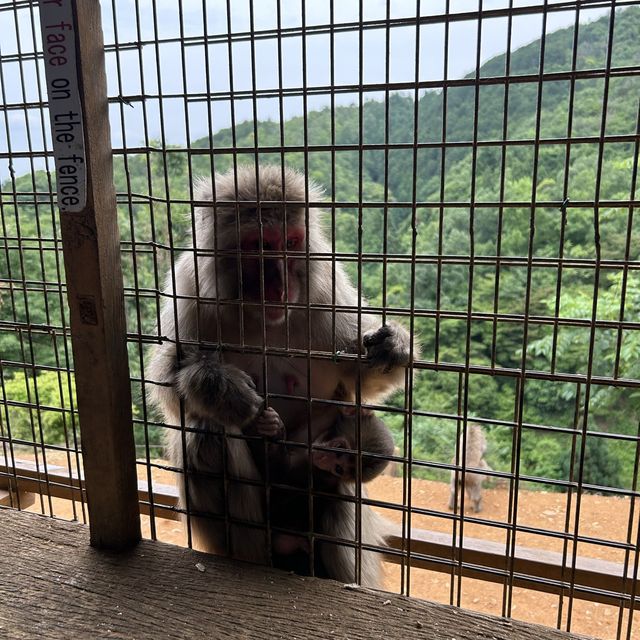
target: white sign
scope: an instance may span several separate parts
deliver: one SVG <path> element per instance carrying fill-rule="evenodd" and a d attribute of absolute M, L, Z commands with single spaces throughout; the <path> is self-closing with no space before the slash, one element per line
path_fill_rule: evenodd
<path fill-rule="evenodd" d="M 80 212 L 86 207 L 86 165 L 82 109 L 79 92 L 77 69 L 76 33 L 73 16 L 74 0 L 40 0 L 40 17 L 54 157 L 55 162 L 58 204 L 62 212 Z"/>

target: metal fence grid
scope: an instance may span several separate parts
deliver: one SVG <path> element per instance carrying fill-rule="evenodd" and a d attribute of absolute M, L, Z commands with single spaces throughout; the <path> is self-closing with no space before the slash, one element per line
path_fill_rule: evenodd
<path fill-rule="evenodd" d="M 33 501 L 33 493 L 37 494 L 36 506 L 41 513 L 57 514 L 52 495 L 53 482 L 46 470 L 61 466 L 69 476 L 80 478 L 81 459 L 74 391 L 73 370 L 59 226 L 55 205 L 55 179 L 52 174 L 51 145 L 46 108 L 46 90 L 38 45 L 37 8 L 28 3 L 4 3 L 0 5 L 2 20 L 2 44 L 0 60 L 2 187 L 0 206 L 2 225 L 2 259 L 0 271 L 0 361 L 2 392 L 2 416 L 0 423 L 3 464 L 9 463 L 16 471 L 5 470 L 11 490 L 4 503 L 26 509 Z M 70 500 L 69 518 L 86 520 L 80 480 L 74 489 L 64 488 L 64 497 Z M 35 479 L 28 494 L 26 484 L 17 482 L 23 471 Z"/>
<path fill-rule="evenodd" d="M 250 164 L 282 163 L 299 168 L 325 188 L 324 207 L 334 260 L 342 261 L 369 305 L 365 310 L 410 327 L 422 349 L 402 392 L 375 409 L 396 434 L 398 478 L 385 477 L 371 492 L 371 502 L 400 526 L 394 564 L 385 569 L 387 589 L 528 620 L 549 622 L 548 607 L 555 607 L 557 628 L 631 639 L 638 562 L 637 481 L 640 452 L 640 279 L 640 239 L 634 219 L 640 138 L 640 52 L 629 35 L 640 22 L 639 1 L 604 1 L 332 2 L 327 3 L 110 1 L 102 5 L 138 461 L 147 536 L 175 542 L 183 534 L 176 517 L 174 484 L 179 473 L 162 456 L 163 421 L 147 405 L 149 346 L 165 339 L 159 317 L 165 279 L 180 254 L 190 250 L 195 178 Z M 37 11 L 33 2 L 0 0 L 0 133 L 2 248 L 0 263 L 0 431 L 7 484 L 39 496 L 31 509 L 57 516 L 85 520 L 72 362 Z M 448 481 L 458 442 L 472 424 L 481 424 L 489 441 L 488 493 L 498 506 L 491 514 L 470 512 L 468 497 L 452 511 L 430 483 Z M 618 564 L 624 596 L 606 584 L 580 585 L 582 557 Z M 516 561 L 520 548 L 558 553 L 558 574 L 529 576 Z M 437 539 L 420 540 L 417 529 L 446 534 L 451 553 L 436 552 Z M 467 539 L 494 543 L 465 558 L 459 551 Z M 526 505 L 542 495 L 552 516 L 536 517 Z M 532 589 L 556 592 L 538 597 L 537 611 L 528 598 Z M 10 492 L 7 504 L 20 507 L 26 493 Z M 614 501 L 617 520 L 607 522 L 604 509 Z"/>

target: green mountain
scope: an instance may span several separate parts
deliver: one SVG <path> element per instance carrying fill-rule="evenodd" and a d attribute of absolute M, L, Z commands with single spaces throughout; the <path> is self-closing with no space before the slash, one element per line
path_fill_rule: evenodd
<path fill-rule="evenodd" d="M 629 223 L 637 140 L 640 76 L 624 69 L 640 65 L 640 9 L 634 7 L 615 13 L 610 65 L 614 71 L 606 81 L 600 70 L 606 67 L 610 25 L 608 17 L 580 26 L 576 40 L 573 27 L 555 32 L 527 46 L 488 61 L 465 83 L 456 82 L 446 90 L 422 92 L 416 104 L 412 93 L 392 93 L 386 102 L 365 101 L 360 119 L 359 105 L 324 108 L 283 122 L 244 122 L 193 143 L 191 154 L 177 149 L 115 158 L 130 332 L 153 335 L 157 314 L 156 291 L 170 262 L 169 239 L 181 247 L 190 227 L 190 175 L 207 175 L 233 166 L 234 136 L 240 162 L 254 162 L 256 147 L 260 163 L 281 161 L 276 149 L 284 142 L 286 162 L 301 169 L 325 188 L 328 200 L 345 204 L 334 209 L 335 240 L 339 252 L 387 253 L 405 258 L 414 252 L 420 258 L 413 272 L 407 259 L 391 260 L 386 266 L 386 302 L 392 316 L 414 308 L 425 362 L 465 363 L 468 336 L 470 365 L 515 369 L 521 366 L 525 346 L 527 369 L 584 375 L 592 339 L 588 326 L 549 321 L 554 315 L 573 320 L 591 320 L 595 294 L 597 320 L 637 322 L 640 315 L 640 281 L 635 270 L 623 271 L 621 261 L 640 259 L 639 225 Z M 466 401 L 470 415 L 497 421 L 488 426 L 491 464 L 496 469 L 511 469 L 514 431 L 512 424 L 520 409 L 520 396 L 515 377 L 470 375 L 467 386 L 463 375 L 446 370 L 418 372 L 414 386 L 413 452 L 416 459 L 448 463 L 455 444 L 456 416 Z M 40 283 L 56 282 L 59 256 L 55 242 L 43 242 L 49 250 L 40 258 L 41 238 L 53 238 L 56 221 L 33 206 L 32 196 L 18 196 L 18 208 L 7 198 L 3 210 L 3 236 L 23 238 L 21 253 L 15 240 L 0 258 L 0 278 L 34 282 L 25 295 L 0 284 L 0 306 L 14 323 L 62 323 L 63 307 L 55 290 Z M 585 389 L 573 383 L 527 379 L 522 396 L 523 422 L 520 471 L 528 475 L 567 480 L 571 472 L 570 455 L 576 401 L 583 415 Z M 640 336 L 637 330 L 618 331 L 603 325 L 594 332 L 592 375 L 640 379 Z M 640 420 L 640 394 L 632 390 L 592 386 L 589 399 L 589 429 L 602 434 L 635 434 Z M 584 478 L 587 483 L 631 487 L 635 448 L 632 442 L 592 436 L 586 441 Z M 364 293 L 373 305 L 382 305 L 383 266 L 373 259 L 361 265 Z M 27 358 L 14 330 L 0 331 L 0 351 L 8 361 Z M 35 360 L 40 364 L 55 363 L 55 348 L 49 336 L 35 335 Z M 46 174 L 17 178 L 17 192 L 50 191 Z M 580 261 L 596 258 L 596 214 L 602 259 L 608 261 L 595 287 L 593 270 Z M 529 286 L 525 259 L 531 243 L 534 262 Z M 385 418 L 401 435 L 403 420 L 391 414 Z M 131 371 L 140 373 L 139 352 L 132 348 Z M 557 262 L 560 253 L 572 262 L 559 273 Z M 494 325 L 491 315 L 497 311 L 511 317 Z M 565 197 L 570 199 L 565 218 L 557 209 Z M 419 473 L 446 477 L 426 465 Z M 526 341 L 522 319 L 527 311 L 530 319 Z M 466 331 L 468 308 L 477 316 Z M 487 257 L 503 256 L 499 270 Z M 15 394 L 26 394 L 25 383 L 16 383 Z M 360 234 L 358 202 L 364 202 Z M 16 371 L 5 366 L 4 375 L 10 379 Z M 471 271 L 467 256 L 479 258 Z M 27 414 L 13 420 L 28 425 Z M 600 144 L 601 134 L 616 137 Z M 531 202 L 541 203 L 531 217 Z M 574 41 L 577 53 L 572 80 Z M 601 207 L 588 206 L 598 196 Z M 358 266 L 348 263 L 354 278 Z M 555 302 L 560 277 L 559 307 Z M 41 197 L 46 212 L 49 198 Z"/>

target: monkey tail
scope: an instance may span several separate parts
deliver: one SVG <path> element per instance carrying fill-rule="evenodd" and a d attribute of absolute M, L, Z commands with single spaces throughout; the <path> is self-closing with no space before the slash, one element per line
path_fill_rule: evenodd
<path fill-rule="evenodd" d="M 320 544 L 319 552 L 329 577 L 345 583 L 359 582 L 362 586 L 382 589 L 382 553 L 366 549 L 359 550 L 353 546 L 327 542 Z M 320 524 L 323 533 L 333 538 L 356 542 L 356 507 L 354 503 L 336 499 L 326 511 Z M 386 547 L 385 536 L 391 532 L 392 526 L 368 505 L 364 504 L 360 507 L 361 541 L 365 546 Z M 347 485 L 342 485 L 339 492 L 343 495 L 354 495 L 354 487 Z M 360 576 L 357 575 L 357 554 L 360 554 Z M 363 488 L 362 495 L 367 496 Z"/>

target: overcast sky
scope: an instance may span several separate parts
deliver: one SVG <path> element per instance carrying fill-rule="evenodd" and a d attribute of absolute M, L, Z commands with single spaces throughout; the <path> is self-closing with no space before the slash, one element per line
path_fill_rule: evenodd
<path fill-rule="evenodd" d="M 207 81 L 205 60 L 203 4 L 206 12 L 207 32 L 211 37 L 227 33 L 226 0 L 172 0 L 137 0 L 138 12 L 134 0 L 115 0 L 115 17 L 110 3 L 103 0 L 103 26 L 107 45 L 121 43 L 119 83 L 115 53 L 107 54 L 108 95 L 134 96 L 142 93 L 143 82 L 146 94 L 182 94 L 207 93 Z M 445 28 L 441 22 L 420 27 L 419 80 L 442 81 L 446 54 L 449 78 L 459 78 L 476 69 L 478 20 L 450 22 L 448 52 L 444 48 Z M 415 78 L 416 26 L 405 26 L 391 29 L 389 43 L 389 76 L 392 83 L 412 82 Z M 4 91 L 0 103 L 15 104 L 40 100 L 45 95 L 43 74 L 39 91 L 35 61 L 23 62 L 24 95 L 17 61 L 2 65 Z M 334 41 L 334 71 L 336 87 L 360 83 L 359 33 L 337 29 Z M 34 44 L 29 8 L 17 10 L 18 29 L 14 28 L 13 12 L 4 11 L 0 16 L 0 55 L 18 54 L 18 36 L 22 54 L 40 49 L 38 31 Z M 365 85 L 385 82 L 387 46 L 385 27 L 365 30 L 363 40 L 362 78 Z M 320 33 L 306 37 L 306 85 L 310 88 L 331 84 L 330 35 Z M 26 116 L 22 110 L 9 110 L 8 125 L 12 151 L 28 150 L 26 130 L 29 123 L 32 149 L 44 149 L 39 109 L 32 109 Z M 257 90 L 278 88 L 277 38 L 255 40 L 255 80 Z M 112 107 L 113 147 L 134 146 L 144 142 L 140 102 L 125 110 L 124 134 L 117 106 Z M 303 87 L 302 38 L 296 36 L 282 38 L 282 85 L 287 88 Z M 208 46 L 210 88 L 212 93 L 229 91 L 229 45 L 221 39 Z M 507 18 L 483 19 L 480 55 L 480 64 L 507 49 Z M 251 91 L 253 84 L 251 45 L 247 42 L 234 42 L 232 53 L 234 91 Z M 184 100 L 177 98 L 163 101 L 166 143 L 170 144 L 186 143 Z M 514 17 L 511 50 L 538 39 L 543 34 L 541 14 Z M 254 0 L 254 30 L 271 30 L 277 28 L 277 0 Z M 160 73 L 157 73 L 155 45 L 143 46 L 141 69 L 137 48 L 125 46 L 138 40 L 138 23 L 142 41 L 179 39 L 181 28 L 194 45 L 185 47 L 183 75 L 181 47 L 177 42 L 164 43 L 159 47 Z M 188 112 L 191 140 L 209 134 L 205 100 L 190 103 Z M 329 3 L 325 0 L 304 1 L 306 27 L 330 24 Z M 249 0 L 231 0 L 231 25 L 233 33 L 250 31 Z M 359 0 L 335 0 L 334 25 L 338 26 L 359 20 Z M 301 0 L 281 0 L 282 29 L 296 28 L 302 24 Z M 213 131 L 229 127 L 231 114 L 229 101 L 212 102 Z M 385 19 L 387 8 L 385 0 L 363 0 L 364 22 Z M 416 0 L 390 0 L 391 19 L 416 17 Z M 575 23 L 575 11 L 549 12 L 546 33 Z M 150 138 L 159 139 L 161 135 L 158 101 L 147 100 Z M 258 119 L 280 119 L 277 98 L 258 100 Z M 236 122 L 254 118 L 252 100 L 234 100 Z M 451 13 L 477 12 L 479 0 L 450 0 Z M 435 16 L 445 12 L 446 0 L 423 0 L 421 14 Z M 301 97 L 286 98 L 283 117 L 287 118 L 302 114 Z M 329 95 L 310 96 L 307 108 L 316 110 L 329 104 Z M 8 150 L 4 111 L 0 116 L 0 153 Z M 594 20 L 608 11 L 600 9 L 580 11 L 580 22 Z M 483 0 L 483 11 L 508 7 L 509 0 Z M 545 3 L 540 0 L 514 0 L 514 7 L 538 7 Z M 354 93 L 339 94 L 337 103 L 350 104 L 358 99 Z M 28 170 L 28 162 L 18 160 L 13 163 L 18 175 Z M 8 177 L 8 161 L 0 160 L 0 180 Z M 380 99 L 383 95 L 368 91 L 366 99 Z M 182 3 L 182 21 L 178 9 Z"/>

